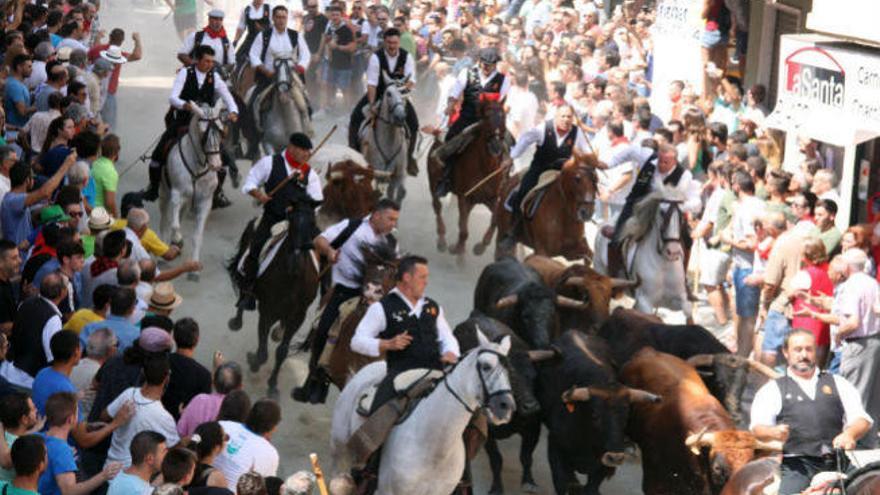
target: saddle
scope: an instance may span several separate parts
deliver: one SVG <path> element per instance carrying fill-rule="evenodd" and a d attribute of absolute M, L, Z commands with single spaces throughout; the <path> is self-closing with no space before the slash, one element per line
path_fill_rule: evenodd
<path fill-rule="evenodd" d="M 326 343 L 318 361 L 318 366 L 322 368 L 326 368 L 330 365 L 330 361 L 341 333 L 343 325 L 346 321 L 358 308 L 361 298 L 359 297 L 353 297 L 343 302 L 338 309 L 339 315 L 329 330 Z M 322 312 L 318 311 L 317 315 L 319 318 Z"/>
<path fill-rule="evenodd" d="M 545 195 L 547 188 L 556 181 L 560 173 L 560 170 L 547 170 L 540 175 L 537 183 L 532 189 L 524 194 L 521 204 L 521 210 L 525 218 L 531 220 L 537 211 Z"/>
<path fill-rule="evenodd" d="M 262 275 L 274 259 L 288 234 L 290 225 L 288 220 L 283 220 L 274 224 L 271 229 L 271 237 L 264 245 L 260 252 L 259 261 L 258 277 Z M 251 248 L 249 246 L 243 254 L 239 262 L 238 269 L 239 273 L 243 273 L 244 261 L 247 257 Z M 309 250 L 310 257 L 315 265 L 316 270 L 320 272 L 317 256 L 314 250 Z M 262 217 L 258 217 L 256 221 L 255 225 L 259 223 Z"/>
<path fill-rule="evenodd" d="M 463 151 L 474 139 L 479 128 L 480 123 L 479 121 L 467 127 L 451 139 L 443 143 L 432 152 L 430 158 L 445 164 L 448 159 L 457 155 Z"/>

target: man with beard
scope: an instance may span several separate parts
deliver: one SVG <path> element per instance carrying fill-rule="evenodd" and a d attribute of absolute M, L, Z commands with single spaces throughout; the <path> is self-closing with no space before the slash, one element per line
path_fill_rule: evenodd
<path fill-rule="evenodd" d="M 758 440 L 783 442 L 780 494 L 800 493 L 809 486 L 811 480 L 818 472 L 838 470 L 833 449 L 853 450 L 858 440 L 868 432 L 873 422 L 863 407 L 859 393 L 851 383 L 839 375 L 831 375 L 817 369 L 815 337 L 809 331 L 796 329 L 787 335 L 782 350 L 789 365 L 785 376 L 764 385 L 756 394 L 752 405 L 750 429 Z"/>

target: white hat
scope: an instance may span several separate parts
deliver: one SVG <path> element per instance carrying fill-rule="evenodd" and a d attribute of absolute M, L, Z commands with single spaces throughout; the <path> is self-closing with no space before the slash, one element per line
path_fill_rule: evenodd
<path fill-rule="evenodd" d="M 88 224 L 89 228 L 94 231 L 104 230 L 110 227 L 113 223 L 113 219 L 104 207 L 95 207 L 92 211 L 89 217 Z"/>
<path fill-rule="evenodd" d="M 211 18 L 221 18 L 221 19 L 225 17 L 225 14 L 223 10 L 215 8 L 208 12 L 208 17 Z"/>
<path fill-rule="evenodd" d="M 73 49 L 70 47 L 65 46 L 57 49 L 56 54 L 56 59 L 61 62 L 68 62 Z"/>
<path fill-rule="evenodd" d="M 123 56 L 122 51 L 120 47 L 115 45 L 110 45 L 107 49 L 100 52 L 100 56 L 105 59 L 115 64 L 123 64 L 127 62 L 127 58 Z"/>

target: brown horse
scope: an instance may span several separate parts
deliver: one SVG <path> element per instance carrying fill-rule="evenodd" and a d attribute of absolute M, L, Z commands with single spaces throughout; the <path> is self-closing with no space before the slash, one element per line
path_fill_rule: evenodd
<path fill-rule="evenodd" d="M 372 211 L 379 196 L 379 192 L 373 188 L 373 179 L 380 176 L 381 172 L 361 165 L 350 159 L 335 163 L 328 168 L 325 176 L 326 182 L 323 190 L 324 200 L 320 212 L 321 217 L 331 224 L 347 218 L 362 218 Z"/>
<path fill-rule="evenodd" d="M 450 192 L 458 198 L 459 226 L 459 234 L 457 243 L 449 249 L 450 254 L 463 255 L 468 235 L 468 218 L 474 206 L 481 204 L 490 209 L 494 208 L 502 185 L 503 173 L 498 173 L 468 195 L 465 194 L 484 179 L 498 170 L 507 154 L 505 116 L 502 102 L 484 100 L 479 107 L 480 120 L 478 133 L 474 138 L 457 156 L 451 172 L 451 183 Z M 429 186 L 437 225 L 437 247 L 440 252 L 446 250 L 446 227 L 442 217 L 442 204 L 435 192 L 438 182 L 442 179 L 443 165 L 436 160 L 429 158 L 428 163 Z M 479 244 L 475 244 L 473 253 L 480 256 L 491 241 L 495 226 L 490 225 Z M 438 147 L 439 143 L 435 142 L 432 149 Z"/>
<path fill-rule="evenodd" d="M 524 218 L 523 234 L 516 240 L 533 249 L 536 254 L 552 257 L 562 256 L 570 260 L 577 260 L 592 257 L 592 253 L 584 237 L 584 223 L 592 217 L 597 193 L 597 170 L 598 160 L 594 154 L 581 154 L 575 151 L 570 159 L 565 162 L 556 180 L 547 187 L 542 200 L 533 218 Z M 513 253 L 505 252 L 500 248 L 501 241 L 511 226 L 511 215 L 504 206 L 504 200 L 519 184 L 520 178 L 515 176 L 508 180 L 494 208 L 493 222 L 498 228 L 498 235 L 496 243 L 496 259 Z"/>

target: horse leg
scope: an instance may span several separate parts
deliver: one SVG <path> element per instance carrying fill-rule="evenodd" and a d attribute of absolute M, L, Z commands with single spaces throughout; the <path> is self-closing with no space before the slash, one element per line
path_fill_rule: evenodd
<path fill-rule="evenodd" d="M 270 318 L 261 312 L 259 316 L 258 325 L 258 348 L 256 353 L 248 352 L 246 356 L 251 372 L 257 373 L 262 365 L 268 360 L 268 337 L 271 326 L 273 322 Z"/>
<path fill-rule="evenodd" d="M 290 317 L 285 317 L 282 321 L 284 329 L 283 337 L 276 348 L 275 364 L 268 382 L 268 396 L 276 400 L 280 396 L 277 386 L 279 372 L 284 362 L 289 355 L 290 345 L 292 338 L 299 328 L 305 318 L 308 305 L 301 304 L 294 311 Z"/>
<path fill-rule="evenodd" d="M 159 206 L 161 218 L 160 221 L 160 233 L 162 239 L 168 239 L 169 229 L 170 231 L 171 215 L 169 196 L 168 190 L 166 189 L 164 194 L 160 193 L 164 186 L 160 187 Z"/>
<path fill-rule="evenodd" d="M 494 214 L 490 219 L 490 223 L 485 232 L 480 242 L 474 245 L 473 252 L 474 256 L 481 256 L 485 251 L 488 246 L 491 242 L 493 238 L 497 226 Z"/>
<path fill-rule="evenodd" d="M 468 222 L 470 213 L 473 207 L 473 203 L 472 203 L 462 195 L 457 197 L 458 201 L 459 219 L 458 225 L 459 231 L 458 240 L 456 245 L 450 251 L 451 254 L 455 254 L 460 256 L 464 254 L 467 239 L 469 234 L 468 229 Z"/>
<path fill-rule="evenodd" d="M 182 245 L 183 243 L 182 235 L 180 231 L 180 218 L 183 200 L 182 193 L 178 190 L 172 188 L 170 193 L 171 213 L 171 235 L 170 239 L 172 244 Z"/>
<path fill-rule="evenodd" d="M 522 468 L 521 491 L 528 493 L 539 493 L 539 488 L 533 477 L 532 473 L 533 453 L 540 439 L 541 423 L 537 420 L 533 420 L 527 425 L 521 433 L 520 460 Z"/>
<path fill-rule="evenodd" d="M 445 237 L 446 231 L 446 227 L 442 215 L 442 204 L 439 198 L 432 191 L 432 205 L 435 216 L 437 237 L 437 251 L 443 252 L 447 249 L 447 245 Z"/>
<path fill-rule="evenodd" d="M 489 495 L 500 495 L 504 493 L 503 484 L 501 473 L 503 465 L 503 457 L 498 448 L 497 441 L 490 435 L 486 442 L 484 447 L 488 457 L 492 473 L 492 483 L 489 491 Z"/>
<path fill-rule="evenodd" d="M 195 223 L 193 233 L 193 245 L 191 253 L 191 259 L 196 262 L 200 261 L 200 251 L 202 243 L 204 230 L 211 207 L 212 199 L 212 195 L 209 193 L 198 199 L 195 215 Z M 188 280 L 198 282 L 200 279 L 198 272 L 190 272 L 187 276 Z"/>

